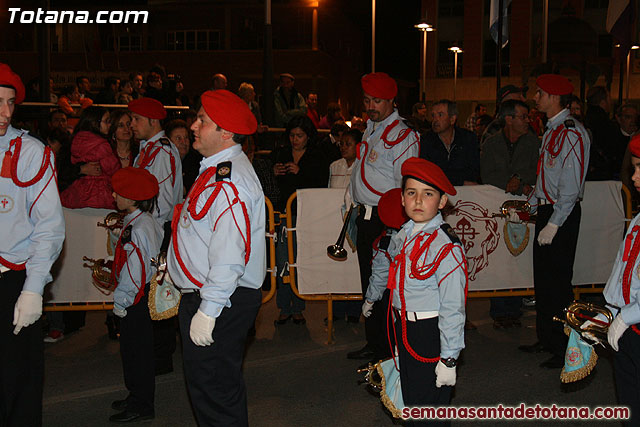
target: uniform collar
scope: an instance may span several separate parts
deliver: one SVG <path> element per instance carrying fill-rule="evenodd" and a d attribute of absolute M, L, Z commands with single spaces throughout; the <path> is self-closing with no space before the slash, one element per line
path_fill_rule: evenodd
<path fill-rule="evenodd" d="M 387 118 L 380 122 L 374 122 L 371 119 L 368 119 L 367 125 L 368 131 L 370 128 L 370 134 L 372 134 L 380 129 L 384 129 L 385 128 L 396 119 L 399 119 L 399 115 L 398 110 L 394 108 L 394 110 Z M 374 128 L 374 123 L 375 123 L 375 131 Z"/>
<path fill-rule="evenodd" d="M 203 159 L 200 164 L 200 168 L 199 173 L 201 173 L 208 168 L 216 165 L 223 161 L 225 161 L 235 157 L 242 151 L 242 147 L 240 144 L 236 144 L 219 152 L 213 155 Z"/>
<path fill-rule="evenodd" d="M 140 142 L 141 150 L 148 142 L 152 141 L 156 141 L 161 138 L 166 136 L 164 130 L 162 130 L 147 140 L 143 140 Z"/>
<path fill-rule="evenodd" d="M 568 117 L 570 113 L 569 109 L 565 108 L 548 120 L 547 127 L 552 128 L 556 127 L 558 124 L 564 122 L 564 120 Z"/>
<path fill-rule="evenodd" d="M 437 228 L 443 221 L 442 216 L 440 212 L 438 212 L 435 217 L 421 227 L 420 231 L 424 231 Z M 406 225 L 407 236 L 412 236 L 415 227 L 421 225 L 416 224 L 413 220 L 409 220 Z"/>
<path fill-rule="evenodd" d="M 20 131 L 9 125 L 5 134 L 5 135 L 0 137 L 0 148 L 4 149 L 8 148 L 11 141 L 22 134 L 22 131 Z"/>
<path fill-rule="evenodd" d="M 139 214 L 142 212 L 138 209 L 137 209 L 131 213 L 127 214 L 124 218 L 123 221 L 125 225 L 131 221 L 133 219 Z"/>

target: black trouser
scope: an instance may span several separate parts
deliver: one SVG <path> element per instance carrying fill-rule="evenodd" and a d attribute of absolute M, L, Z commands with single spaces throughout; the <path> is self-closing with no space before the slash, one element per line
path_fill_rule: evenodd
<path fill-rule="evenodd" d="M 630 327 L 625 332 L 619 340 L 619 351 L 614 353 L 614 368 L 618 401 L 621 406 L 627 406 L 631 412 L 631 418 L 622 423 L 625 425 L 632 426 L 637 426 L 640 422 L 640 336 Z"/>
<path fill-rule="evenodd" d="M 576 203 L 571 213 L 562 226 L 558 230 L 551 244 L 540 246 L 537 241 L 540 231 L 546 226 L 553 211 L 553 205 L 539 206 L 535 229 L 535 238 L 533 250 L 534 274 L 534 285 L 536 304 L 536 329 L 539 342 L 552 351 L 557 356 L 564 357 L 568 338 L 563 331 L 563 323 L 552 320 L 554 316 L 562 317 L 563 310 L 573 301 L 572 281 L 573 269 L 581 216 L 580 204 Z"/>
<path fill-rule="evenodd" d="M 154 354 L 155 358 L 155 366 L 157 371 L 169 371 L 173 369 L 173 355 L 176 349 L 176 335 L 177 329 L 176 320 L 173 316 L 172 318 L 157 321 L 153 321 Z M 167 253 L 171 235 L 171 221 L 166 221 L 163 226 L 164 232 L 163 242 L 161 244 L 161 252 Z"/>
<path fill-rule="evenodd" d="M 120 322 L 120 351 L 122 360 L 125 385 L 129 393 L 127 400 L 127 409 L 144 414 L 154 413 L 155 373 L 153 347 L 153 328 L 148 307 L 148 301 L 149 283 L 145 287 L 145 294 L 138 303 L 126 309 L 127 315 Z"/>
<path fill-rule="evenodd" d="M 2 329 L 0 351 L 0 384 L 2 395 L 0 403 L 0 426 L 42 426 L 42 402 L 44 363 L 42 326 L 40 318 L 30 326 L 22 328 L 17 336 L 13 334 L 14 327 L 13 322 L 15 304 L 22 290 L 26 277 L 26 271 L 11 271 L 0 274 L 0 287 L 2 294 L 0 301 L 0 322 Z"/>
<path fill-rule="evenodd" d="M 358 215 L 356 219 L 357 231 L 357 251 L 360 274 L 362 293 L 364 298 L 367 290 L 372 272 L 373 243 L 377 237 L 381 234 L 385 227 L 379 218 L 377 211 L 377 207 L 373 207 L 371 218 L 368 220 L 364 220 L 365 212 L 364 206 L 360 206 Z M 365 319 L 365 330 L 368 347 L 374 352 L 376 358 L 383 359 L 391 356 L 391 354 L 386 333 L 387 329 L 387 312 L 389 301 L 389 291 L 385 290 L 382 299 L 374 304 L 371 315 Z"/>
<path fill-rule="evenodd" d="M 248 426 L 246 389 L 241 370 L 248 330 L 253 325 L 261 303 L 261 290 L 238 287 L 231 297 L 231 307 L 223 309 L 220 315 L 216 320 L 213 332 L 213 344 L 204 347 L 195 345 L 190 338 L 190 327 L 192 318 L 200 307 L 201 299 L 197 293 L 183 294 L 180 304 L 179 319 L 182 339 L 184 370 L 187 386 L 198 426 Z"/>
<path fill-rule="evenodd" d="M 398 342 L 397 342 L 403 400 L 406 407 L 419 406 L 444 406 L 449 405 L 453 386 L 446 386 L 436 387 L 436 376 L 435 371 L 436 363 L 424 363 L 417 360 L 406 350 L 402 338 L 402 325 L 398 315 L 395 325 Z M 420 356 L 427 358 L 432 358 L 440 356 L 440 332 L 438 326 L 438 317 L 412 322 L 407 320 L 406 324 L 407 332 L 407 340 L 412 349 Z M 427 425 L 434 424 L 434 421 L 413 422 L 411 425 Z"/>

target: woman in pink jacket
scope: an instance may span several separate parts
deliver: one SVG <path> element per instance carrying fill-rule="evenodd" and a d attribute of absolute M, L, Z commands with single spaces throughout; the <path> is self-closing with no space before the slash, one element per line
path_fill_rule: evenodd
<path fill-rule="evenodd" d="M 72 136 L 71 153 L 71 160 L 72 164 L 92 162 L 99 162 L 102 173 L 98 176 L 84 176 L 76 180 L 66 189 L 61 194 L 61 201 L 63 206 L 69 208 L 98 208 L 115 209 L 116 207 L 112 194 L 111 177 L 121 166 L 120 162 L 113 152 L 112 148 L 106 138 L 110 123 L 108 110 L 101 107 L 88 107 L 82 114 Z"/>

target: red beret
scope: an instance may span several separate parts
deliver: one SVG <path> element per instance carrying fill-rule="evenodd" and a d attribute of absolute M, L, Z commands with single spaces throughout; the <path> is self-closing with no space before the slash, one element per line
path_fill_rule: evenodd
<path fill-rule="evenodd" d="M 25 95 L 25 88 L 20 77 L 15 73 L 11 69 L 7 64 L 0 63 L 0 85 L 10 86 L 15 89 L 16 95 L 15 104 L 19 104 L 24 101 Z"/>
<path fill-rule="evenodd" d="M 567 78 L 561 75 L 553 74 L 543 74 L 538 77 L 536 81 L 536 85 L 541 89 L 551 95 L 567 95 L 572 93 L 574 89 L 573 85 L 570 82 Z"/>
<path fill-rule="evenodd" d="M 167 114 L 163 104 L 159 101 L 152 98 L 145 97 L 130 101 L 128 105 L 128 109 L 132 112 L 151 119 L 156 119 L 161 120 L 166 118 Z"/>
<path fill-rule="evenodd" d="M 251 135 L 255 133 L 257 129 L 257 121 L 254 115 L 250 110 L 248 104 L 236 95 L 227 90 L 221 89 L 213 91 L 207 91 L 202 94 L 201 99 L 202 106 L 207 114 L 217 125 L 226 130 L 235 134 L 244 135 Z"/>
<path fill-rule="evenodd" d="M 112 177 L 111 182 L 114 191 L 121 196 L 133 200 L 140 201 L 149 200 L 158 194 L 159 190 L 158 182 L 154 175 L 145 169 L 132 167 L 127 167 L 118 170 Z"/>
<path fill-rule="evenodd" d="M 370 73 L 362 77 L 361 84 L 364 92 L 376 98 L 383 99 L 393 99 L 397 94 L 397 85 L 394 79 L 384 72 L 376 72 Z"/>
<path fill-rule="evenodd" d="M 378 214 L 381 221 L 388 227 L 400 229 L 404 223 L 408 221 L 409 219 L 402 204 L 402 192 L 401 188 L 395 188 L 388 191 L 381 196 L 378 203 Z"/>
<path fill-rule="evenodd" d="M 631 138 L 629 144 L 629 149 L 631 153 L 634 157 L 636 157 L 640 158 L 640 134 L 637 134 L 632 137 Z"/>
<path fill-rule="evenodd" d="M 416 157 L 413 157 L 408 159 L 402 164 L 401 171 L 403 177 L 408 176 L 419 180 L 433 186 L 446 193 L 452 195 L 456 195 L 456 190 L 444 173 L 440 167 L 433 163 L 424 159 Z"/>

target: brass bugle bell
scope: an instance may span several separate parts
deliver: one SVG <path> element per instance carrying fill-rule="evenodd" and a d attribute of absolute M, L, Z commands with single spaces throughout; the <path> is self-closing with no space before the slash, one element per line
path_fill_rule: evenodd
<path fill-rule="evenodd" d="M 613 320 L 613 315 L 608 308 L 596 304 L 579 301 L 573 301 L 568 307 L 564 309 L 565 319 L 554 316 L 554 320 L 562 322 L 573 329 L 584 339 L 588 342 L 601 344 L 603 345 L 608 343 L 607 335 L 609 326 Z M 595 318 L 599 314 L 605 315 L 606 321 L 600 320 Z M 588 321 L 592 323 L 584 327 L 582 326 Z"/>
<path fill-rule="evenodd" d="M 353 209 L 353 205 L 351 205 L 345 217 L 344 223 L 336 243 L 327 247 L 327 253 L 328 257 L 336 261 L 346 261 L 348 254 L 344 247 L 344 241 L 346 236 L 347 230 L 352 213 Z"/>
<path fill-rule="evenodd" d="M 91 269 L 92 273 L 92 283 L 103 295 L 110 295 L 115 289 L 117 284 L 112 281 L 111 269 L 109 263 L 103 259 L 95 259 L 84 256 L 83 261 L 88 261 L 82 266 Z"/>
<path fill-rule="evenodd" d="M 101 227 L 111 230 L 122 228 L 122 222 L 124 218 L 124 213 L 118 212 L 109 212 L 105 217 L 103 222 L 98 222 L 96 226 Z"/>
<path fill-rule="evenodd" d="M 494 214 L 493 213 L 492 217 L 500 217 L 509 218 L 509 210 L 513 209 L 517 212 L 524 213 L 527 219 L 524 219 L 524 222 L 535 222 L 536 216 L 535 214 L 530 214 L 531 210 L 531 206 L 529 202 L 525 200 L 507 200 L 500 206 L 500 213 Z"/>

